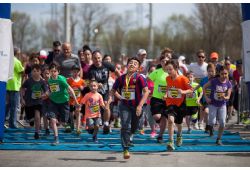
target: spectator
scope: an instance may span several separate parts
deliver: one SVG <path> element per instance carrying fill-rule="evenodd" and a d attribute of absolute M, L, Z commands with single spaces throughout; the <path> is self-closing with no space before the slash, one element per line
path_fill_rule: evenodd
<path fill-rule="evenodd" d="M 45 61 L 46 64 L 49 65 L 53 62 L 57 55 L 58 56 L 61 52 L 61 43 L 58 41 L 54 41 L 53 44 L 53 51 L 50 51 L 48 55 L 46 60 Z"/>

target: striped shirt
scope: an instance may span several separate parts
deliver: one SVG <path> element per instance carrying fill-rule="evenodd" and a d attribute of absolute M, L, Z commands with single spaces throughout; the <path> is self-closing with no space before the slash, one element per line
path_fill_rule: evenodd
<path fill-rule="evenodd" d="M 147 82 L 144 76 L 137 73 L 134 73 L 131 77 L 128 84 L 128 86 L 127 88 L 126 81 L 126 75 L 128 74 L 125 74 L 119 77 L 115 82 L 113 86 L 113 90 L 115 90 L 122 95 L 123 99 L 120 101 L 124 104 L 130 106 L 138 106 L 141 99 L 142 99 L 143 93 L 143 88 L 147 87 Z"/>

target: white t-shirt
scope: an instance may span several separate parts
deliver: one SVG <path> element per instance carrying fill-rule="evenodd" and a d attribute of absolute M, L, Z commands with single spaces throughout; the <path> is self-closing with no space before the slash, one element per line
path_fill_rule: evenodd
<path fill-rule="evenodd" d="M 203 78 L 207 76 L 207 68 L 208 64 L 205 62 L 201 65 L 201 66 L 197 64 L 199 63 L 191 63 L 189 67 L 189 71 L 192 71 L 194 74 L 195 78 L 201 79 L 202 78 Z"/>

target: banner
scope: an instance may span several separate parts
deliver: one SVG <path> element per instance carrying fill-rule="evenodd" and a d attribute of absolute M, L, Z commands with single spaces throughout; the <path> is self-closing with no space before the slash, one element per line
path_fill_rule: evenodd
<path fill-rule="evenodd" d="M 250 62 L 250 20 L 246 20 L 248 21 L 244 21 L 241 25 L 242 25 L 243 37 L 243 50 L 244 56 L 243 60 L 244 76 L 246 82 L 250 82 L 250 66 L 249 68 Z"/>
<path fill-rule="evenodd" d="M 13 72 L 13 60 L 14 62 L 13 55 L 14 57 L 13 51 L 12 32 L 12 24 L 11 20 L 7 19 L 0 18 L 0 58 L 0 81 L 7 82 L 8 80 L 8 79 L 12 78 Z"/>

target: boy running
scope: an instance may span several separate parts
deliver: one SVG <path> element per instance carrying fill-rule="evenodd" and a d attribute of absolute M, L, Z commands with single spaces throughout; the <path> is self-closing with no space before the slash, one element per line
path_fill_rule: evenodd
<path fill-rule="evenodd" d="M 25 110 L 27 117 L 28 120 L 35 118 L 35 131 L 34 138 L 39 140 L 40 136 L 39 135 L 42 110 L 43 99 L 47 98 L 49 93 L 45 81 L 41 79 L 41 70 L 40 65 L 36 64 L 31 67 L 31 77 L 26 80 L 22 86 L 21 93 L 21 102 L 24 107 L 25 104 Z"/>
<path fill-rule="evenodd" d="M 193 118 L 193 115 L 198 115 L 199 105 L 200 107 L 200 101 L 202 97 L 202 88 L 200 87 L 196 90 L 193 91 L 195 92 L 186 95 L 186 114 L 185 119 L 186 117 L 186 122 L 188 129 L 187 133 L 189 134 L 191 133 L 190 122 L 191 121 L 190 119 L 191 115 Z M 188 78 L 190 82 L 190 86 L 191 84 L 192 88 L 194 88 L 198 86 L 198 83 L 194 82 L 195 78 L 193 72 L 188 72 L 186 75 Z M 196 117 L 195 119 L 192 119 L 192 120 L 194 124 L 197 123 L 193 121 L 197 121 Z"/>
<path fill-rule="evenodd" d="M 52 128 L 54 132 L 54 137 L 55 137 L 54 141 L 51 145 L 55 145 L 59 144 L 58 134 L 57 121 L 58 120 L 64 124 L 67 123 L 69 116 L 69 93 L 74 98 L 76 105 L 80 105 L 79 104 L 73 90 L 69 85 L 67 82 L 66 78 L 60 75 L 59 74 L 59 67 L 56 63 L 52 63 L 49 68 L 51 77 L 48 81 L 50 90 L 50 97 L 49 95 L 50 100 L 50 104 L 49 108 L 50 112 L 48 113 L 48 117 L 51 121 Z M 67 125 L 65 131 L 71 130 L 72 129 L 68 126 Z"/>
<path fill-rule="evenodd" d="M 166 63 L 167 69 L 167 71 L 169 75 L 166 79 L 167 83 L 167 91 L 165 96 L 163 97 L 166 99 L 166 103 L 167 107 L 165 113 L 167 114 L 168 118 L 168 125 L 169 141 L 167 144 L 167 151 L 171 151 L 175 150 L 174 143 L 174 122 L 176 125 L 178 130 L 177 135 L 177 139 L 176 144 L 178 147 L 182 145 L 182 124 L 183 118 L 185 115 L 185 95 L 193 92 L 188 79 L 184 76 L 178 74 L 178 64 L 172 60 L 171 60 Z"/>
<path fill-rule="evenodd" d="M 76 97 L 78 101 L 78 103 L 80 103 L 82 98 L 82 94 L 81 92 L 84 88 L 85 84 L 83 79 L 80 78 L 80 66 L 76 65 L 73 65 L 71 71 L 72 69 L 72 77 L 68 78 L 67 81 L 68 83 L 74 91 Z M 70 97 L 70 102 L 69 100 L 70 106 L 70 121 L 71 129 L 74 130 L 74 114 L 76 118 L 76 132 L 79 136 L 81 134 L 80 125 L 80 121 L 81 117 L 80 112 L 77 108 L 76 110 L 76 104 L 74 98 Z"/>
<path fill-rule="evenodd" d="M 140 62 L 138 58 L 134 57 L 128 59 L 127 66 L 128 67 L 127 74 L 124 74 L 117 79 L 114 84 L 110 94 L 109 100 L 111 100 L 114 94 L 121 102 L 119 106 L 120 111 L 121 125 L 121 141 L 123 149 L 123 154 L 125 160 L 130 158 L 129 150 L 130 140 L 131 135 L 138 129 L 139 119 L 142 113 L 142 108 L 147 99 L 149 93 L 146 79 L 141 75 L 137 72 L 140 67 Z"/>

